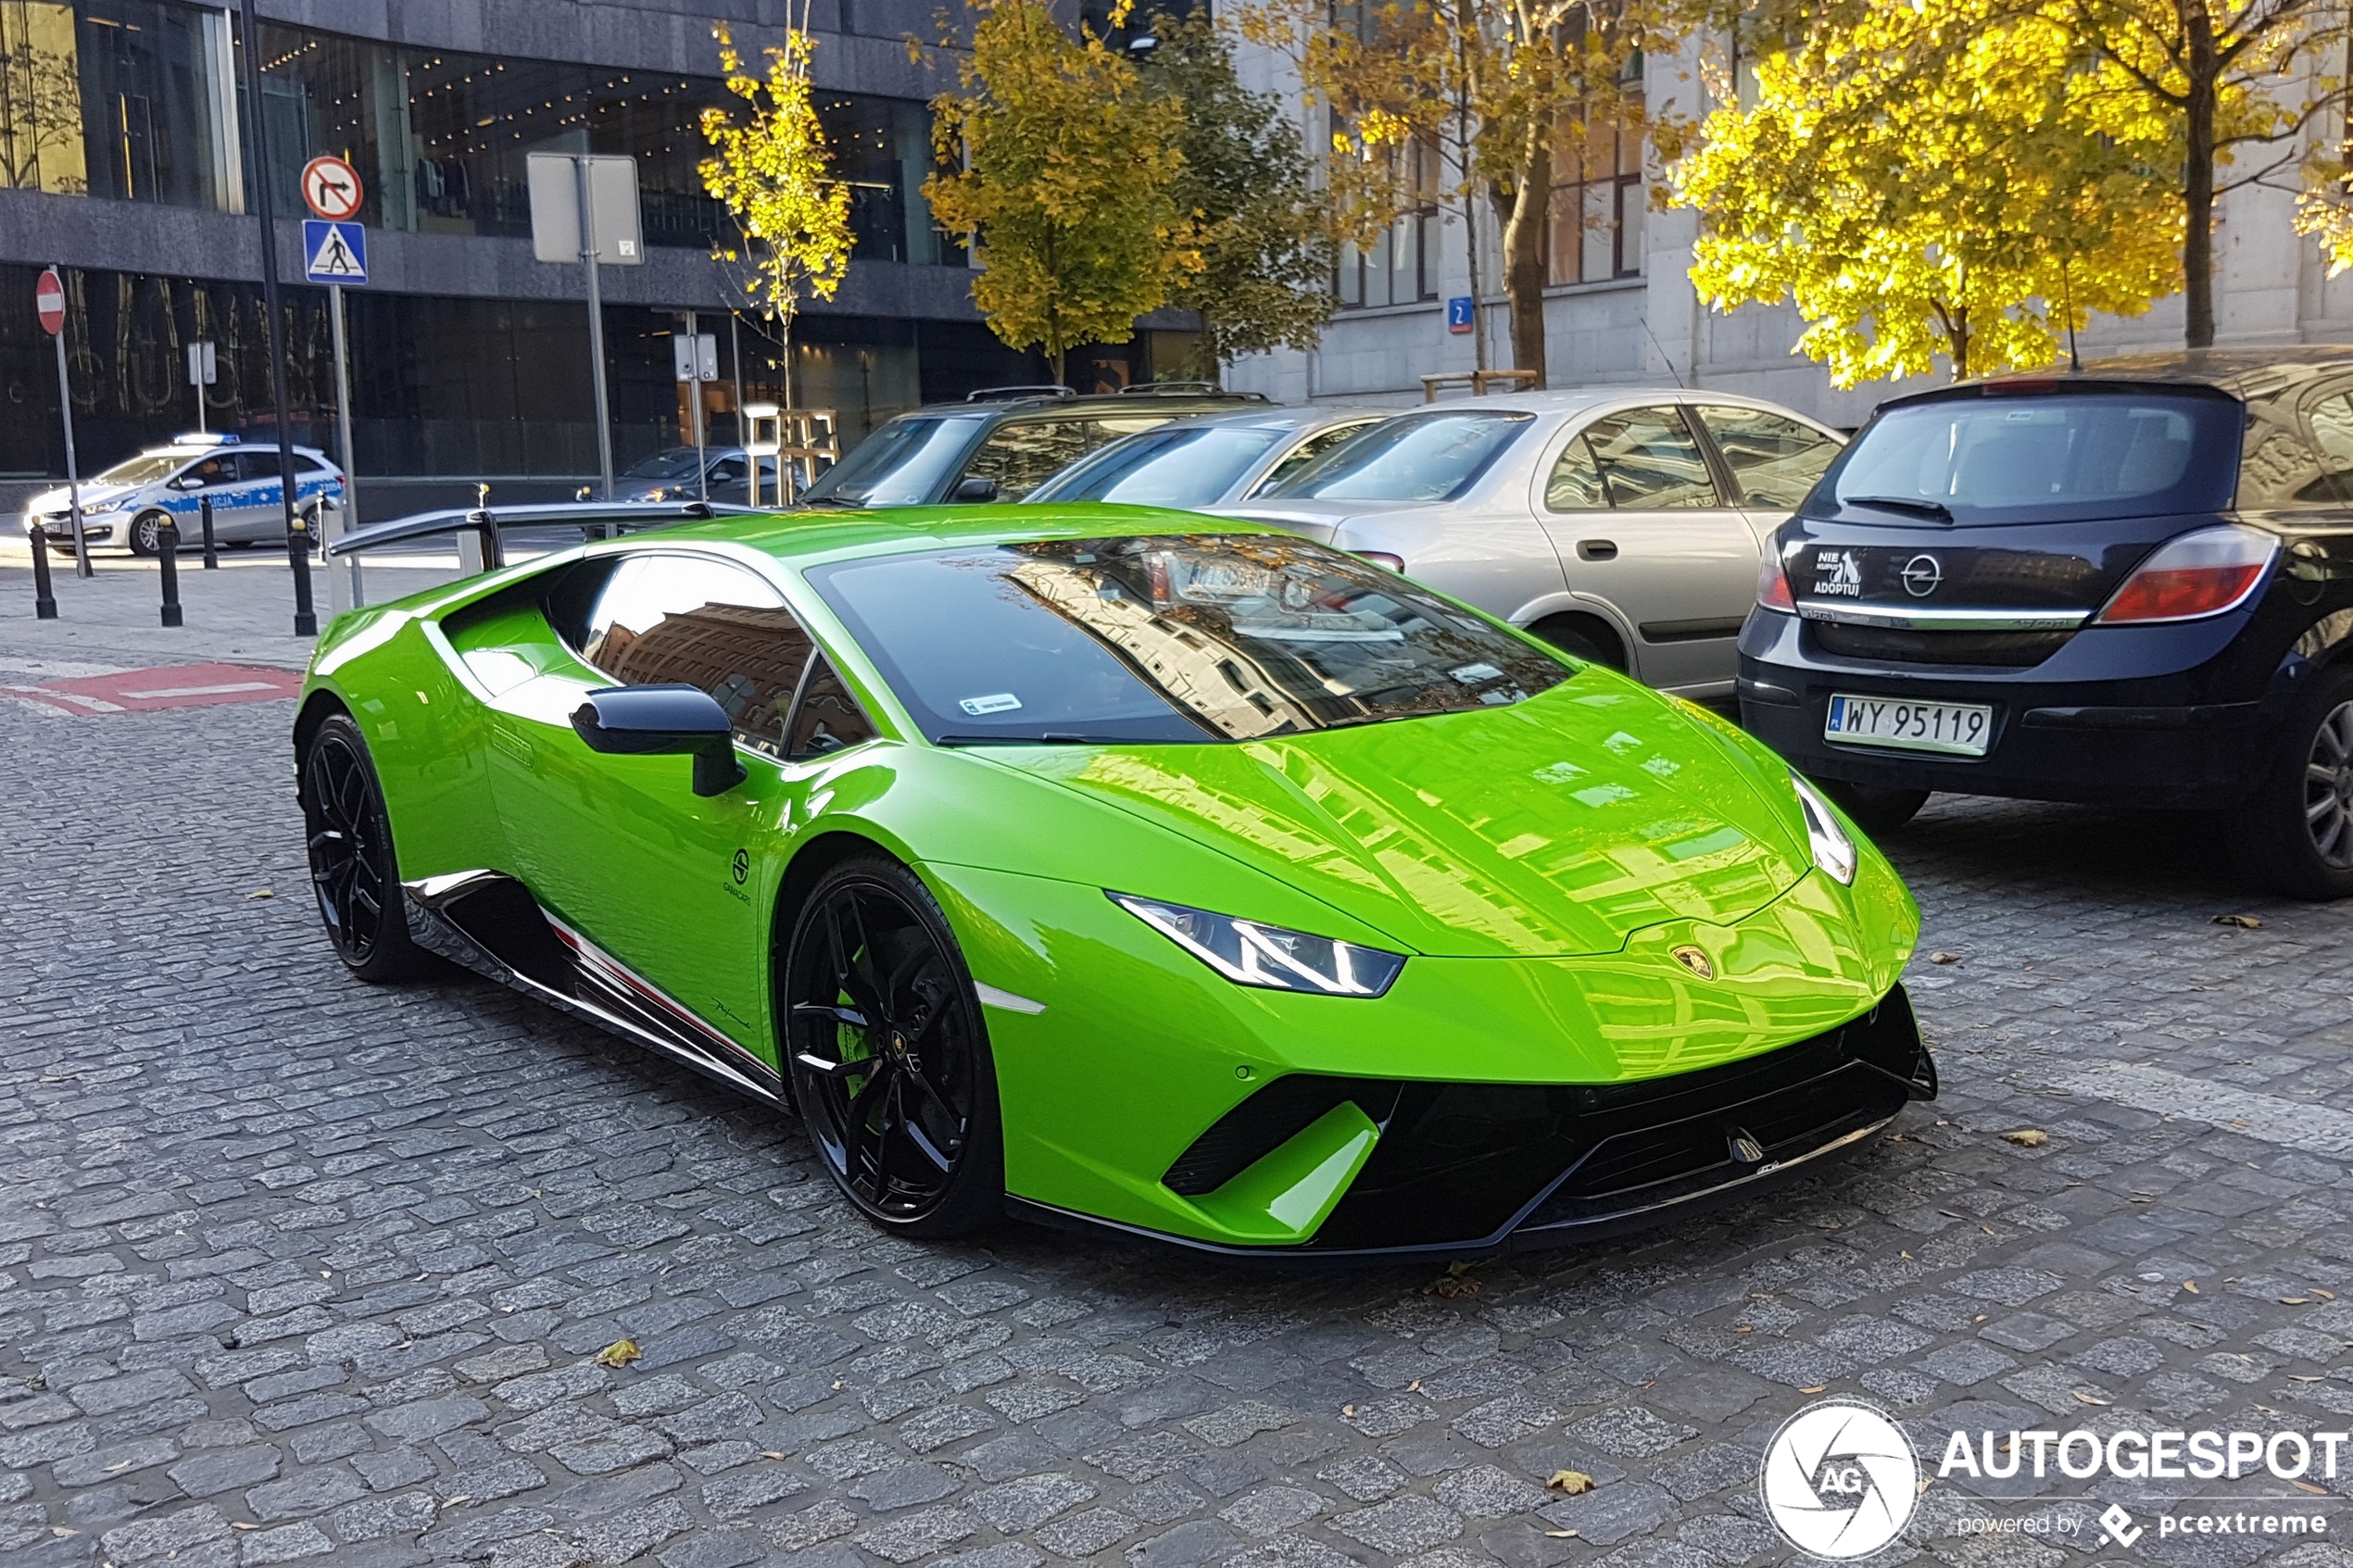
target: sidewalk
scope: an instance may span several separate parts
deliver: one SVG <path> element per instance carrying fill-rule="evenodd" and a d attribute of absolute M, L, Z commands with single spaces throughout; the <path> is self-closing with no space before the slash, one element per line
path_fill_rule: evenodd
<path fill-rule="evenodd" d="M 94 578 L 76 578 L 69 552 L 51 554 L 51 575 L 59 618 L 45 622 L 36 619 L 30 544 L 20 537 L 0 537 L 0 681 L 84 676 L 167 664 L 229 662 L 302 671 L 310 657 L 311 639 L 294 635 L 294 578 L 283 546 L 220 552 L 220 570 L 206 571 L 199 552 L 184 551 L 179 558 L 179 589 L 184 624 L 177 629 L 160 626 L 160 562 L 119 552 L 93 553 Z M 364 591 L 370 602 L 382 602 L 451 580 L 459 574 L 454 552 L 371 555 L 363 570 Z M 331 619 L 327 579 L 314 559 L 309 576 L 320 624 Z"/>

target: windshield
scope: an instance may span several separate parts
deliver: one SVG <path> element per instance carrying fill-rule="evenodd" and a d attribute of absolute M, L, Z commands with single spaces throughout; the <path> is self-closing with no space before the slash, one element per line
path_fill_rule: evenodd
<path fill-rule="evenodd" d="M 1242 740 L 1515 703 L 1560 683 L 1569 671 L 1541 651 L 1360 559 L 1303 540 L 1279 536 L 1207 534 L 1027 543 L 849 561 L 811 571 L 809 578 L 875 662 L 928 739 L 945 745 L 1039 742 L 1190 743 Z"/>
<path fill-rule="evenodd" d="M 964 454 L 985 423 L 976 416 L 927 416 L 896 418 L 875 431 L 807 490 L 803 500 L 877 507 L 917 505 L 932 500 L 944 481 L 960 467 Z"/>
<path fill-rule="evenodd" d="M 693 477 L 698 472 L 698 454 L 693 447 L 675 447 L 658 452 L 627 470 L 622 478 L 666 481 Z"/>
<path fill-rule="evenodd" d="M 1386 421 L 1337 446 L 1318 462 L 1268 493 L 1270 498 L 1417 501 L 1449 500 L 1459 497 L 1535 419 L 1527 412 L 1466 410 L 1406 416 Z"/>
<path fill-rule="evenodd" d="M 1241 426 L 1193 426 L 1173 425 L 1130 436 L 1099 451 L 1030 495 L 1029 501 L 1095 501 L 1183 508 L 1211 504 L 1222 498 L 1284 435 L 1279 430 Z"/>
<path fill-rule="evenodd" d="M 176 454 L 144 454 L 128 459 L 97 474 L 91 483 L 130 486 L 155 483 L 168 477 L 191 459 L 188 453 Z"/>
<path fill-rule="evenodd" d="M 2014 395 L 1942 399 L 1887 409 L 1831 465 L 1808 504 L 1808 513 L 1825 516 L 1831 500 L 1863 521 L 2006 523 L 2153 516 L 2222 509 L 2232 503 L 2241 406 L 2233 399 L 2159 388 L 2105 394 Z"/>

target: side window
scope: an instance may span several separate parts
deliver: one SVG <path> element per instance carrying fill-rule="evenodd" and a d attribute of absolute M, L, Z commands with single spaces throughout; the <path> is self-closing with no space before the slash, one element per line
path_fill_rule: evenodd
<path fill-rule="evenodd" d="M 590 664 L 623 684 L 691 684 L 710 693 L 728 713 L 738 739 L 773 756 L 783 755 L 784 721 L 812 646 L 807 634 L 772 586 L 733 564 L 695 556 L 650 553 L 629 557 L 612 572 L 587 616 L 581 653 Z"/>
<path fill-rule="evenodd" d="M 234 458 L 228 456 L 212 456 L 200 459 L 182 471 L 181 478 L 183 484 L 193 481 L 195 484 L 208 489 L 234 483 L 237 476 Z"/>
<path fill-rule="evenodd" d="M 233 471 L 236 480 L 250 482 L 277 482 L 281 477 L 281 468 L 278 455 L 274 448 L 267 451 L 249 450 L 235 455 Z"/>
<path fill-rule="evenodd" d="M 1546 508 L 1557 511 L 1601 509 L 1609 505 L 1598 467 L 1584 433 L 1572 434 L 1546 483 Z"/>
<path fill-rule="evenodd" d="M 2283 399 L 2249 400 L 2241 461 L 2238 505 L 2243 508 L 2271 508 L 2329 503 L 2338 497 L 2334 477 L 2334 461 L 2322 458 L 2321 419 L 2312 420 L 2312 440 L 2308 441 L 2291 407 Z"/>
<path fill-rule="evenodd" d="M 875 732 L 827 659 L 820 656 L 794 712 L 790 743 L 786 754 L 787 760 L 800 760 L 824 756 L 874 738 Z"/>
<path fill-rule="evenodd" d="M 1840 443 L 1826 433 L 1785 417 L 1755 409 L 1725 406 L 1701 406 L 1696 412 L 1731 470 L 1741 505 L 1773 509 L 1795 509 L 1841 449 Z"/>
<path fill-rule="evenodd" d="M 1594 420 L 1585 432 L 1612 507 L 1621 509 L 1687 509 L 1721 506 L 1714 481 L 1698 445 L 1677 408 L 1667 407 L 1633 409 Z"/>
<path fill-rule="evenodd" d="M 746 478 L 748 470 L 745 459 L 738 458 L 729 458 L 713 464 L 709 471 L 707 483 L 713 485 L 728 483 L 740 483 Z"/>
<path fill-rule="evenodd" d="M 1262 494 L 1302 470 L 1342 441 L 1363 431 L 1370 421 L 1358 421 L 1335 426 L 1313 434 L 1277 462 L 1251 492 L 1254 495 Z"/>
<path fill-rule="evenodd" d="M 2322 455 L 2324 472 L 2317 485 L 2308 487 L 2312 493 L 2303 498 L 2343 502 L 2353 501 L 2353 395 L 2336 394 L 2322 399 L 2310 409 L 2309 418 L 2314 442 Z"/>
<path fill-rule="evenodd" d="M 1092 421 L 1071 419 L 1007 420 L 987 436 L 965 465 L 963 478 L 983 477 L 996 482 L 999 500 L 1018 501 L 1056 472 L 1101 442 L 1092 439 Z"/>

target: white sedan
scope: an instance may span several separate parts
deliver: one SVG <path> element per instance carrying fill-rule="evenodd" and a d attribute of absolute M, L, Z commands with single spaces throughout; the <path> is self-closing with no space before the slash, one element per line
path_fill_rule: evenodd
<path fill-rule="evenodd" d="M 1729 695 L 1735 682 L 1735 640 L 1755 596 L 1761 547 L 1842 448 L 1841 433 L 1782 407 L 1735 395 L 1667 388 L 1500 395 L 1424 408 L 1369 427 L 1252 500 L 1209 509 L 1274 523 L 1380 561 L 1577 653 L 1629 671 L 1649 684 L 1698 698 Z"/>

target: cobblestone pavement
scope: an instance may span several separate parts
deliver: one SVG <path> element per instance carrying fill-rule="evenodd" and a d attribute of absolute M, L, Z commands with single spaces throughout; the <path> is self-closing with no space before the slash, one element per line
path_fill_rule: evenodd
<path fill-rule="evenodd" d="M 1773 1198 L 1624 1242 L 1478 1267 L 1441 1292 L 1430 1270 L 1285 1276 L 1015 1227 L 980 1246 L 920 1248 L 877 1237 L 835 1202 L 798 1127 L 501 989 L 462 979 L 385 990 L 348 983 L 314 933 L 291 799 L 286 702 L 80 719 L 0 709 L 8 819 L 0 872 L 0 1562 L 44 1564 L 593 1563 L 1025 1568 L 1076 1558 L 1133 1568 L 1609 1564 L 1687 1568 L 1789 1561 L 1755 1500 L 1763 1445 L 1818 1390 L 1869 1399 L 1902 1418 L 1932 1464 L 1953 1427 L 2320 1429 L 2353 1425 L 2353 968 L 2347 910 L 2284 906 L 2235 892 L 2194 826 L 2056 808 L 1948 799 L 1892 843 L 1928 913 L 1914 985 L 1946 1092 L 1841 1167 Z M 2145 1527 L 2193 1483 L 2007 1483 L 2082 1527 L 2057 1539 L 1955 1534 L 1979 1501 L 1951 1480 L 1929 1488 L 1905 1538 L 1872 1561 L 2039 1568 L 2095 1555 L 2092 1513 L 2121 1497 Z M 2338 1548 L 2151 1529 L 2120 1562 L 2335 1563 Z M 2286 1497 L 2353 1535 L 2346 1479 L 2307 1492 L 2253 1477 L 2208 1494 Z M 625 1336 L 645 1356 L 623 1371 L 591 1358 Z M 1542 1486 L 1564 1468 L 1600 1482 L 1576 1498 Z"/>

